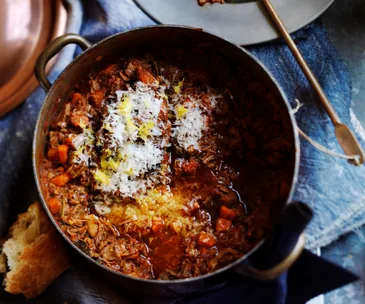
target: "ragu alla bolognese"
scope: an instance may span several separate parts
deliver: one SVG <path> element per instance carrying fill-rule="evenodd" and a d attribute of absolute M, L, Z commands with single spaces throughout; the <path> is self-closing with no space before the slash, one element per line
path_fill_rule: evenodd
<path fill-rule="evenodd" d="M 252 249 L 269 231 L 281 205 L 287 197 L 290 187 L 291 158 L 293 148 L 285 132 L 286 125 L 280 117 L 275 98 L 263 84 L 256 81 L 240 67 L 228 67 L 219 55 L 199 48 L 187 49 L 170 49 L 123 56 L 89 73 L 73 90 L 49 129 L 46 149 L 41 172 L 41 183 L 49 209 L 62 230 L 71 241 L 94 260 L 116 271 L 139 278 L 169 280 L 195 277 L 212 272 L 236 260 Z"/>

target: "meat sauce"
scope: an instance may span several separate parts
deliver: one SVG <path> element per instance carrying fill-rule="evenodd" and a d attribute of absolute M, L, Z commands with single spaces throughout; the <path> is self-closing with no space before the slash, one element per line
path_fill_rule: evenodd
<path fill-rule="evenodd" d="M 93 71 L 75 87 L 50 128 L 41 174 L 42 188 L 50 210 L 60 227 L 75 245 L 103 265 L 128 275 L 148 279 L 170 280 L 196 277 L 216 270 L 236 260 L 251 250 L 269 231 L 288 196 L 292 177 L 294 150 L 289 131 L 290 123 L 280 117 L 281 109 L 272 93 L 239 67 L 229 65 L 218 55 L 202 49 L 165 49 L 120 58 Z"/>

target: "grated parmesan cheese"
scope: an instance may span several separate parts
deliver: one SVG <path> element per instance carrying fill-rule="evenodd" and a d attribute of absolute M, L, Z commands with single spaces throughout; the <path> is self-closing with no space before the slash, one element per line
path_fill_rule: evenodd
<path fill-rule="evenodd" d="M 83 164 L 87 166 L 91 165 L 93 164 L 91 154 L 94 147 L 94 145 L 95 137 L 93 132 L 89 127 L 82 125 L 82 129 L 83 131 L 82 133 L 77 135 L 72 141 L 73 144 L 76 149 L 75 153 L 74 151 L 74 155 L 73 162 L 76 164 Z"/>
<path fill-rule="evenodd" d="M 159 167 L 164 155 L 164 150 L 158 137 L 162 134 L 162 129 L 166 126 L 158 119 L 163 103 L 164 88 L 159 87 L 159 89 L 156 93 L 157 86 L 149 86 L 141 82 L 137 82 L 135 89 L 130 88 L 126 91 L 116 91 L 116 101 L 107 106 L 108 112 L 103 122 L 101 136 L 98 138 L 100 147 L 109 147 L 105 151 L 100 163 L 100 168 L 94 172 L 94 178 L 97 183 L 96 187 L 104 192 L 114 193 L 117 191 L 125 197 L 133 197 L 138 193 L 145 193 L 149 187 L 153 187 L 152 174 Z"/>
<path fill-rule="evenodd" d="M 177 140 L 178 144 L 186 150 L 190 147 L 193 146 L 195 150 L 200 151 L 199 140 L 201 139 L 203 130 L 206 128 L 206 119 L 205 115 L 203 115 L 201 110 L 197 106 L 192 108 L 188 109 L 186 114 L 180 119 L 177 118 L 173 130 L 172 136 Z M 175 110 L 176 117 L 179 117 L 178 109 Z"/>
<path fill-rule="evenodd" d="M 202 101 L 201 96 L 186 95 L 181 93 L 181 87 L 185 80 L 181 80 L 174 88 L 175 95 L 169 108 L 174 112 L 176 118 L 175 125 L 172 130 L 172 135 L 180 146 L 186 150 L 190 147 L 194 147 L 194 150 L 201 151 L 199 144 L 199 142 L 207 125 L 207 115 L 211 111 L 207 108 Z M 216 106 L 217 98 L 221 98 L 221 95 L 217 95 L 209 94 L 210 108 L 214 108 Z M 208 92 L 212 91 L 208 86 Z"/>
<path fill-rule="evenodd" d="M 116 170 L 110 167 L 109 170 L 95 171 L 99 173 L 95 178 L 98 183 L 98 188 L 105 192 L 114 192 L 118 190 L 124 196 L 132 197 L 139 192 L 145 192 L 148 186 L 153 186 L 152 180 L 148 176 L 144 176 L 148 171 L 155 170 L 162 160 L 164 151 L 155 146 L 152 142 L 147 142 L 145 143 L 128 143 L 119 149 L 122 160 L 117 166 Z M 99 175 L 101 171 L 104 175 Z"/>
<path fill-rule="evenodd" d="M 191 199 L 183 194 L 185 193 L 171 193 L 168 189 L 159 189 L 153 189 L 146 191 L 146 193 L 140 196 L 135 202 L 124 205 L 113 205 L 109 214 L 111 222 L 120 220 L 120 218 L 123 218 L 123 222 L 133 222 L 134 225 L 145 228 L 151 226 L 154 219 L 158 218 L 164 221 L 164 224 L 171 227 L 174 231 L 179 230 L 178 232 L 183 234 L 191 231 L 200 232 L 204 224 L 195 220 L 194 217 L 187 216 L 183 211 L 184 208 Z"/>
<path fill-rule="evenodd" d="M 117 101 L 107 106 L 108 110 L 108 114 L 105 118 L 102 128 L 109 133 L 106 139 L 104 136 L 99 139 L 99 145 L 103 146 L 106 141 L 113 148 L 119 147 L 123 145 L 128 141 L 136 141 L 138 137 L 147 140 L 147 137 L 151 135 L 161 134 L 157 121 L 161 108 L 162 98 L 156 95 L 155 91 L 149 86 L 141 82 L 137 82 L 135 90 L 131 88 L 127 91 L 116 91 Z M 150 130 L 145 130 L 147 125 Z"/>

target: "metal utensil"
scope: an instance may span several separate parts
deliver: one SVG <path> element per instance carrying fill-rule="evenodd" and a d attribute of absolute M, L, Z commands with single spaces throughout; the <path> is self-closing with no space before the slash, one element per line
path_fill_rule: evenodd
<path fill-rule="evenodd" d="M 330 117 L 335 128 L 335 132 L 337 139 L 346 155 L 358 155 L 359 157 L 358 161 L 351 161 L 352 164 L 356 165 L 360 165 L 364 163 L 364 152 L 360 144 L 351 130 L 346 125 L 342 123 L 338 115 L 328 99 L 320 84 L 306 62 L 281 20 L 270 0 L 261 0 L 261 2 L 270 16 L 277 29 L 286 42 L 293 55 L 315 91 Z"/>
<path fill-rule="evenodd" d="M 351 161 L 352 164 L 356 165 L 360 165 L 364 163 L 364 152 L 358 141 L 353 133 L 346 125 L 342 123 L 338 115 L 328 99 L 320 84 L 306 62 L 284 25 L 272 4 L 270 0 L 261 0 L 261 2 L 270 16 L 277 29 L 286 42 L 293 55 L 315 91 L 330 117 L 335 128 L 335 132 L 337 139 L 343 150 L 349 156 L 358 155 L 359 157 L 358 161 Z"/>
<path fill-rule="evenodd" d="M 258 2 L 262 4 L 276 28 L 286 42 L 290 50 L 319 98 L 328 114 L 335 128 L 335 134 L 339 143 L 346 155 L 353 156 L 358 156 L 358 160 L 350 160 L 351 163 L 358 166 L 364 163 L 364 152 L 360 144 L 351 130 L 346 125 L 342 123 L 338 115 L 326 95 L 318 81 L 303 57 L 295 43 L 292 39 L 290 35 L 272 4 L 270 0 L 258 0 Z M 252 0 L 228 0 L 226 1 L 231 3 L 235 2 L 257 2 Z"/>

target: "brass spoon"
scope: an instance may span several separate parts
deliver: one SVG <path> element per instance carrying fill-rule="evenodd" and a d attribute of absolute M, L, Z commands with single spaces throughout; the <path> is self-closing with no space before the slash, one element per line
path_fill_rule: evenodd
<path fill-rule="evenodd" d="M 364 163 L 364 152 L 360 144 L 351 130 L 346 125 L 342 123 L 338 115 L 325 94 L 318 81 L 306 62 L 284 25 L 272 4 L 270 0 L 260 0 L 272 20 L 277 29 L 286 42 L 290 50 L 318 96 L 329 116 L 335 128 L 335 133 L 338 141 L 346 155 L 353 156 L 358 156 L 358 161 L 350 160 L 351 163 L 358 166 Z"/>

